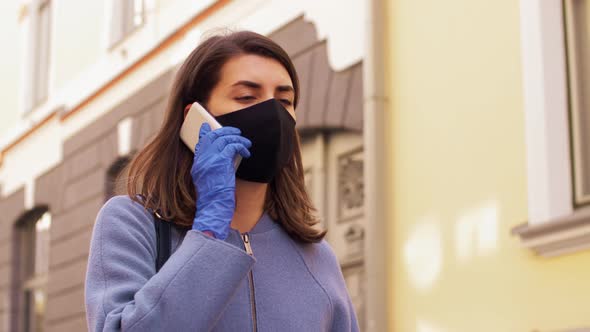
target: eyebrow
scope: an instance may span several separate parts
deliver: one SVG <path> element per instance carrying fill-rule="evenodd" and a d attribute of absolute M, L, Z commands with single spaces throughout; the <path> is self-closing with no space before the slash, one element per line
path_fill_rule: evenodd
<path fill-rule="evenodd" d="M 251 81 L 244 80 L 240 80 L 232 85 L 232 87 L 235 86 L 244 86 L 255 89 L 260 89 L 263 87 L 259 84 Z M 275 88 L 280 92 L 293 92 L 294 94 L 294 89 L 292 86 L 288 85 L 281 85 Z"/>

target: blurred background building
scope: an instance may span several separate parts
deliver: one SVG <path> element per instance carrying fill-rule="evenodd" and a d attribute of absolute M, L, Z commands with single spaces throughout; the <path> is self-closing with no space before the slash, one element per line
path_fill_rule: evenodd
<path fill-rule="evenodd" d="M 590 311 L 586 304 L 590 291 L 590 146 L 587 139 L 590 114 L 588 86 L 590 45 L 590 0 L 509 0 L 485 1 L 347 0 L 343 1 L 233 0 L 18 0 L 0 2 L 0 40 L 3 44 L 0 125 L 0 331 L 85 331 L 83 292 L 90 237 L 97 212 L 114 191 L 114 178 L 136 150 L 141 149 L 159 129 L 173 72 L 200 40 L 221 28 L 253 30 L 271 37 L 287 50 L 297 66 L 302 86 L 297 128 L 302 136 L 306 182 L 339 259 L 363 331 L 579 331 L 590 324 Z"/>

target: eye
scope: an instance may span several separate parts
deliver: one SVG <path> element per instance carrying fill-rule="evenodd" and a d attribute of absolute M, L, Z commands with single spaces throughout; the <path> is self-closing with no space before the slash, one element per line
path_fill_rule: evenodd
<path fill-rule="evenodd" d="M 235 100 L 242 101 L 248 101 L 256 98 L 253 96 L 241 96 L 243 97 L 239 97 L 235 98 Z"/>
<path fill-rule="evenodd" d="M 292 102 L 290 100 L 286 99 L 280 99 L 281 102 L 287 106 L 291 106 L 292 104 Z"/>

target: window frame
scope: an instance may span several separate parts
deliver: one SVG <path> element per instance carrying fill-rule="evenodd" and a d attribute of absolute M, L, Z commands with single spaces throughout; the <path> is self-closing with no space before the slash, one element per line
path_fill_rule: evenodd
<path fill-rule="evenodd" d="M 556 256 L 590 248 L 590 207 L 576 207 L 574 196 L 573 157 L 571 146 L 571 134 L 569 88 L 568 77 L 565 14 L 564 0 L 520 0 L 521 41 L 524 99 L 527 173 L 528 221 L 512 229 L 513 234 L 520 237 L 522 245 L 531 249 L 541 256 Z"/>
<path fill-rule="evenodd" d="M 44 299 L 43 316 L 46 313 L 47 297 L 47 289 L 49 270 L 49 253 L 50 239 L 51 215 L 47 206 L 39 206 L 30 210 L 26 213 L 15 223 L 16 237 L 16 247 L 15 258 L 16 278 L 15 296 L 13 297 L 15 307 L 18 308 L 16 318 L 15 326 L 20 326 L 19 330 L 25 331 L 35 329 L 37 331 L 40 325 L 41 329 L 45 323 L 42 316 L 41 321 L 37 321 L 34 308 L 36 304 L 34 299 L 36 292 L 40 292 Z M 44 231 L 46 236 L 44 247 L 48 250 L 44 255 L 45 260 L 42 265 L 38 262 L 39 254 L 39 241 L 38 234 Z M 40 230 L 38 224 L 44 220 L 46 223 L 45 228 Z"/>
<path fill-rule="evenodd" d="M 590 205 L 590 193 L 584 193 L 584 183 L 590 175 L 583 172 L 583 164 L 581 160 L 584 156 L 582 146 L 583 146 L 581 134 L 580 122 L 578 104 L 580 92 L 584 85 L 578 87 L 578 82 L 579 78 L 577 64 L 574 62 L 578 62 L 577 45 L 571 32 L 575 30 L 574 22 L 566 19 L 574 15 L 573 1 L 588 1 L 586 0 L 563 0 L 564 22 L 564 31 L 566 47 L 567 60 L 568 87 L 571 140 L 572 178 L 574 209 Z M 590 6 L 590 1 L 584 5 Z"/>
<path fill-rule="evenodd" d="M 53 35 L 52 27 L 53 21 L 53 11 L 52 0 L 32 0 L 28 5 L 29 20 L 25 37 L 27 46 L 23 71 L 24 77 L 24 96 L 22 115 L 26 116 L 32 113 L 42 105 L 48 101 L 51 92 L 52 78 L 51 64 L 52 44 L 51 40 Z M 40 50 L 43 36 L 47 36 L 46 45 L 46 68 L 40 69 L 41 62 L 43 62 Z M 45 7 L 48 12 L 48 18 L 46 32 L 41 33 L 41 12 Z M 39 90 L 40 74 L 43 69 L 45 80 L 45 86 L 43 93 Z"/>
<path fill-rule="evenodd" d="M 138 30 L 145 25 L 147 16 L 146 13 L 146 0 L 110 0 L 107 11 L 110 18 L 107 25 L 107 47 L 108 51 L 113 51 L 123 44 Z M 127 1 L 137 2 L 136 1 L 141 2 L 141 22 L 138 24 L 130 24 L 126 19 L 125 10 Z M 116 38 L 113 37 L 113 30 L 116 25 L 121 30 L 120 35 Z M 118 13 L 114 11 L 117 9 L 124 9 Z"/>

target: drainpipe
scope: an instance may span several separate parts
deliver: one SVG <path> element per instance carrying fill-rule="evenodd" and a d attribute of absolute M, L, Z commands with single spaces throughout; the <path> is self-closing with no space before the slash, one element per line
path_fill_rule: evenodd
<path fill-rule="evenodd" d="M 393 169 L 391 161 L 391 137 L 388 133 L 389 121 L 387 114 L 387 108 L 388 102 L 385 83 L 386 75 L 386 54 L 384 45 L 387 45 L 386 32 L 386 0 L 367 0 L 366 5 L 366 19 L 365 26 L 366 54 L 363 62 L 364 114 L 363 124 L 365 160 L 364 180 L 365 184 L 365 213 L 367 226 L 365 242 L 365 265 L 367 293 L 366 314 L 367 330 L 376 332 L 391 331 L 392 327 L 388 326 L 388 313 L 392 311 L 388 304 L 389 288 L 394 284 L 390 274 L 392 263 L 390 245 L 391 241 L 389 228 L 392 221 L 388 209 L 392 202 L 389 185 Z"/>

